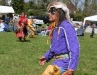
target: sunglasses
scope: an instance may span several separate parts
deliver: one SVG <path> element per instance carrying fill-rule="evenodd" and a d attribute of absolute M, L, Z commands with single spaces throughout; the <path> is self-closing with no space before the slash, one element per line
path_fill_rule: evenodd
<path fill-rule="evenodd" d="M 56 8 L 55 7 L 51 7 L 49 11 L 47 12 L 50 13 L 53 15 L 56 13 Z"/>

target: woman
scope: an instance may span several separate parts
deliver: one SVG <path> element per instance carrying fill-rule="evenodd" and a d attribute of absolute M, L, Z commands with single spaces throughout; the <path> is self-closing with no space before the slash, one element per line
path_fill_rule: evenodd
<path fill-rule="evenodd" d="M 50 69 L 48 68 L 52 66 L 48 66 L 46 70 L 41 74 L 44 75 L 51 75 L 51 74 L 55 75 L 66 75 L 65 73 L 65 72 L 68 74 L 67 75 L 72 75 L 74 75 L 74 71 L 77 69 L 79 57 L 80 48 L 78 40 L 76 34 L 76 32 L 72 24 L 71 23 L 69 15 L 69 11 L 66 5 L 60 2 L 53 2 L 49 4 L 47 8 L 48 10 L 49 20 L 55 24 L 51 32 L 53 33 L 50 33 L 52 37 L 51 40 L 51 44 L 50 48 L 40 59 L 39 63 L 40 65 L 44 65 L 46 61 L 47 62 L 48 62 L 54 57 L 55 60 L 54 61 L 52 65 L 54 70 L 52 71 L 56 72 L 57 71 L 57 73 L 56 74 L 52 72 L 50 72 L 51 67 Z M 59 71 L 56 70 L 56 68 L 59 70 Z"/>
<path fill-rule="evenodd" d="M 28 25 L 28 19 L 26 17 L 25 11 L 24 14 L 23 12 L 19 19 L 17 30 L 18 30 L 16 33 L 16 35 L 21 43 L 22 39 L 25 41 L 26 40 L 27 30 L 26 26 Z"/>

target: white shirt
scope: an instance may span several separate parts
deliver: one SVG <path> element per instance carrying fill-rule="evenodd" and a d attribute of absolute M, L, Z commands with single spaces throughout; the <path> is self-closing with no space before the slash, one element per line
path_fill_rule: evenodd
<path fill-rule="evenodd" d="M 5 28 L 4 23 L 0 23 L 0 32 L 3 31 L 4 31 L 4 26 Z"/>

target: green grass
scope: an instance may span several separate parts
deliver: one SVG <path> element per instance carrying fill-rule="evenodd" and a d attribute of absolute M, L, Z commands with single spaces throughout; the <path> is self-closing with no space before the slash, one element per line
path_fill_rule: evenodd
<path fill-rule="evenodd" d="M 12 32 L 1 32 L 0 35 L 0 75 L 40 75 L 44 70 L 49 63 L 50 65 L 52 61 L 49 61 L 51 62 L 45 64 L 44 66 L 40 66 L 39 63 L 39 59 L 49 48 L 50 43 L 48 44 L 46 44 L 46 41 L 48 37 L 46 36 L 44 36 L 36 35 L 35 38 L 31 38 L 27 39 L 29 41 L 25 42 L 18 42 L 16 36 L 15 38 L 15 34 Z M 95 33 L 94 38 L 89 38 L 90 34 L 86 34 L 86 32 L 84 37 L 80 36 L 79 39 L 81 49 L 80 52 L 80 59 L 78 68 L 75 73 L 75 75 L 97 75 L 96 72 L 97 74 L 97 45 L 96 47 L 97 43 L 97 36 Z"/>

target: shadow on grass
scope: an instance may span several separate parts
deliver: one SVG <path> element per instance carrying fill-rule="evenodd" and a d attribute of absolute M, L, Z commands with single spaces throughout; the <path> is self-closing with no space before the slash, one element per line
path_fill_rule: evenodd
<path fill-rule="evenodd" d="M 23 40 L 21 41 L 17 40 L 17 42 L 32 42 L 29 40 Z"/>

